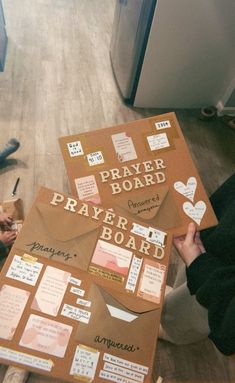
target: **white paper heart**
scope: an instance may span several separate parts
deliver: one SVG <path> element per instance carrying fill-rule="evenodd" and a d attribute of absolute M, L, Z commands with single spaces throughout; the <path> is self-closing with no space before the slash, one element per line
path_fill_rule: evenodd
<path fill-rule="evenodd" d="M 194 205 L 190 202 L 185 202 L 183 205 L 183 209 L 185 213 L 199 225 L 200 225 L 202 219 L 206 210 L 206 205 L 204 201 L 199 201 Z"/>
<path fill-rule="evenodd" d="M 197 181 L 195 177 L 190 177 L 188 180 L 186 186 L 183 182 L 179 181 L 175 182 L 174 185 L 175 190 L 179 193 L 183 195 L 187 198 L 193 202 L 196 189 L 197 185 Z"/>

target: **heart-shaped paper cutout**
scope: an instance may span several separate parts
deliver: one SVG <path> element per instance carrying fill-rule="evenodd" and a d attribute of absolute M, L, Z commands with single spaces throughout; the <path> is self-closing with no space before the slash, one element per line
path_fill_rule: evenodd
<path fill-rule="evenodd" d="M 174 187 L 177 192 L 183 195 L 187 198 L 193 202 L 196 189 L 197 185 L 197 181 L 195 177 L 190 177 L 188 180 L 186 186 L 183 182 L 179 181 L 174 183 Z"/>
<path fill-rule="evenodd" d="M 200 225 L 202 219 L 206 210 L 206 205 L 204 201 L 199 201 L 194 205 L 190 202 L 185 202 L 183 205 L 183 209 L 185 213 L 199 225 Z"/>

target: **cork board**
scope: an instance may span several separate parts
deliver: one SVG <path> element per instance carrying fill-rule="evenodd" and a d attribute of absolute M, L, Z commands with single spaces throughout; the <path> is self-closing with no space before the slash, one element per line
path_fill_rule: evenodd
<path fill-rule="evenodd" d="M 143 222 L 169 230 L 176 235 L 186 234 L 188 223 L 192 221 L 196 223 L 199 230 L 216 225 L 217 221 L 209 200 L 191 156 L 177 119 L 173 112 L 153 117 L 135 121 L 120 125 L 70 136 L 61 137 L 59 141 L 71 188 L 71 192 L 81 200 L 96 203 Z"/>

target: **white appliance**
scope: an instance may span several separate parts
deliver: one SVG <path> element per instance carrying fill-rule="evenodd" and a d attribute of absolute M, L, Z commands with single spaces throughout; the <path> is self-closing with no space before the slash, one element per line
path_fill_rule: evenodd
<path fill-rule="evenodd" d="M 222 100 L 228 89 L 234 92 L 234 85 L 235 65 L 235 0 L 117 0 L 114 18 L 110 54 L 114 75 L 123 98 L 126 102 L 138 107 L 171 108 L 189 108 L 216 105 Z"/>

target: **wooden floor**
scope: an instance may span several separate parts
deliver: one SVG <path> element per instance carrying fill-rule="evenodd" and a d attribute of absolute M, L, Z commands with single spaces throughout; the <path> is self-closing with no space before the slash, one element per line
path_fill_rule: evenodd
<path fill-rule="evenodd" d="M 26 214 L 40 185 L 69 193 L 69 186 L 57 139 L 61 136 L 109 126 L 172 110 L 149 109 L 136 109 L 125 106 L 119 95 L 112 73 L 109 56 L 109 48 L 115 0 L 17 0 L 11 1 L 3 0 L 9 41 L 5 71 L 0 74 L 0 147 L 4 145 L 9 138 L 16 137 L 21 143 L 20 149 L 10 157 L 5 166 L 0 166 L 0 200 L 10 198 L 16 178 L 20 177 L 18 196 L 23 198 Z M 217 119 L 211 122 L 198 120 L 199 110 L 175 110 L 196 164 L 205 186 L 209 194 L 235 170 L 235 132 Z M 223 382 L 235 382 L 235 359 L 220 356 L 215 350 L 211 342 L 206 341 L 188 346 L 174 346 L 159 340 L 154 366 L 153 383 L 159 375 L 165 378 L 164 382 L 198 382 L 202 383 Z M 50 378 L 41 378 L 34 374 L 29 379 L 29 383 L 52 382 Z M 173 256 L 169 276 L 171 280 L 177 265 L 177 258 Z"/>

